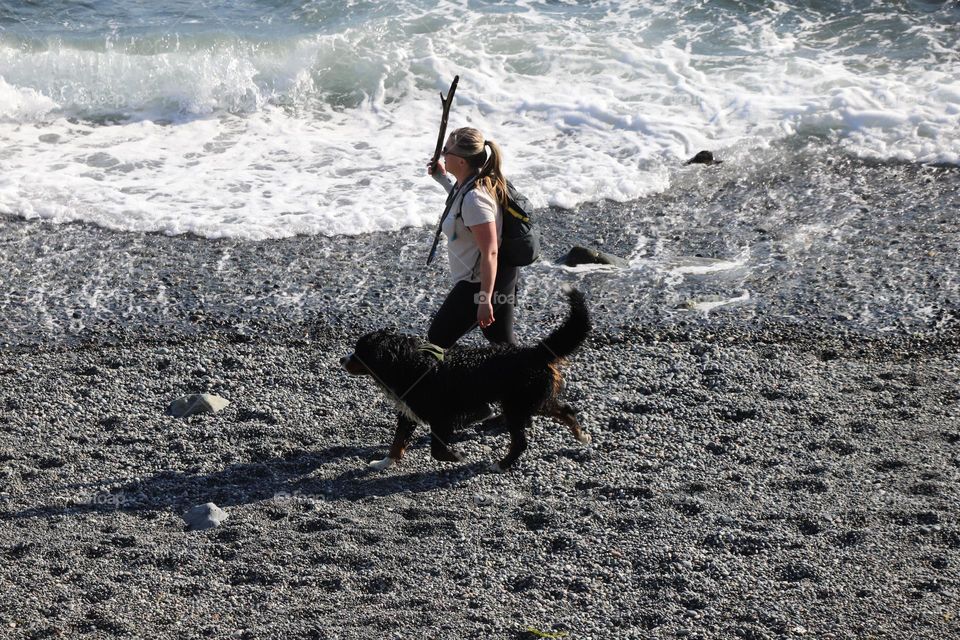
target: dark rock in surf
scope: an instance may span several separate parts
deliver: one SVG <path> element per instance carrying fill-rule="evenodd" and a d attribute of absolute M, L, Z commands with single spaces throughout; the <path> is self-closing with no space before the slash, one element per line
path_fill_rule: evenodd
<path fill-rule="evenodd" d="M 686 165 L 695 164 L 703 164 L 710 165 L 719 164 L 723 162 L 722 160 L 716 160 L 712 152 L 707 150 L 703 150 L 699 152 L 685 163 Z"/>
<path fill-rule="evenodd" d="M 586 264 L 595 264 L 616 266 L 622 268 L 628 266 L 628 261 L 620 257 L 581 246 L 574 246 L 566 255 L 561 258 L 559 262 L 564 265 L 571 267 Z"/>

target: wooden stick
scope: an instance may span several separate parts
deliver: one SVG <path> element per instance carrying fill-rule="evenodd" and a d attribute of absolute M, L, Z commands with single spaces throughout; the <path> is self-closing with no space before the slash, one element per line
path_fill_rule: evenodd
<path fill-rule="evenodd" d="M 441 92 L 440 96 L 443 110 L 441 124 L 435 152 L 430 165 L 431 171 L 435 171 L 437 167 L 438 161 L 444 144 L 449 112 L 459 80 L 459 75 L 456 75 L 445 98 Z"/>

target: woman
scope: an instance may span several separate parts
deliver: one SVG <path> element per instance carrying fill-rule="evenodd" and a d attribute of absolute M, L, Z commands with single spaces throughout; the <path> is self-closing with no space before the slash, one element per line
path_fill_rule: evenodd
<path fill-rule="evenodd" d="M 490 342 L 516 344 L 513 324 L 518 268 L 497 262 L 507 192 L 506 181 L 501 170 L 501 151 L 497 144 L 484 138 L 479 130 L 472 128 L 461 128 L 450 134 L 442 151 L 443 159 L 431 174 L 448 192 L 448 211 L 440 228 L 446 237 L 453 287 L 433 319 L 428 332 L 428 341 L 445 349 L 451 347 L 459 338 L 478 324 Z"/>

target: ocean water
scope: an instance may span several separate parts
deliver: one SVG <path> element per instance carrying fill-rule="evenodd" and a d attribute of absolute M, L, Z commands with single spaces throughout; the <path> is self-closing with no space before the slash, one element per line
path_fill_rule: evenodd
<path fill-rule="evenodd" d="M 644 0 L 581 2 L 558 0 L 487 1 L 178 0 L 159 3 L 130 0 L 45 1 L 41 2 L 0 1 L 0 214 L 22 218 L 87 222 L 117 230 L 259 240 L 297 235 L 348 235 L 434 224 L 443 198 L 423 169 L 433 150 L 440 113 L 439 95 L 457 73 L 461 76 L 450 127 L 473 125 L 504 146 L 507 173 L 539 205 L 570 209 L 607 201 L 626 202 L 668 191 L 682 176 L 681 162 L 701 149 L 710 149 L 744 172 L 790 148 L 817 146 L 829 157 L 960 166 L 960 3 L 907 1 L 805 2 L 677 2 Z M 678 265 L 684 276 L 723 264 Z"/>

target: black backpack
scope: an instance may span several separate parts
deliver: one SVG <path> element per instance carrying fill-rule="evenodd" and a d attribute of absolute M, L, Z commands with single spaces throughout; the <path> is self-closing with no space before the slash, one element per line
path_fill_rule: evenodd
<path fill-rule="evenodd" d="M 511 182 L 507 181 L 507 205 L 503 213 L 502 238 L 498 253 L 506 264 L 517 267 L 528 266 L 537 260 L 540 254 L 540 237 L 538 229 L 534 225 L 530 212 L 532 207 L 526 197 L 516 190 Z M 459 217 L 462 213 L 462 198 L 461 200 L 461 211 L 457 211 Z"/>

